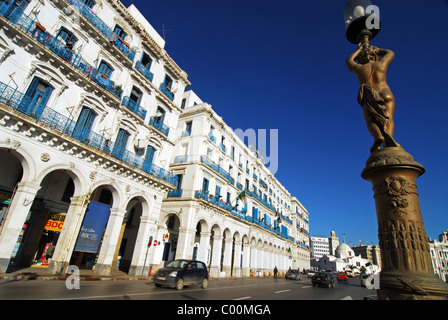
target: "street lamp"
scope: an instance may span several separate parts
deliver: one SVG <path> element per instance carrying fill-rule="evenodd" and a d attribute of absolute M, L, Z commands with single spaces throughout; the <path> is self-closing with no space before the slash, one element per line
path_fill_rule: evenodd
<path fill-rule="evenodd" d="M 346 4 L 343 11 L 346 30 L 346 36 L 348 41 L 355 44 L 362 42 L 362 37 L 369 37 L 369 40 L 373 39 L 380 31 L 381 27 L 379 16 L 378 7 L 372 5 L 371 0 L 349 0 Z"/>
<path fill-rule="evenodd" d="M 359 81 L 358 102 L 362 107 L 367 127 L 374 139 L 374 143 L 370 150 L 370 155 L 360 176 L 372 183 L 378 222 L 378 234 L 382 260 L 382 266 L 378 294 L 379 299 L 419 299 L 423 300 L 436 299 L 448 299 L 448 285 L 434 275 L 427 236 L 424 225 L 418 197 L 416 179 L 425 172 L 424 167 L 420 164 L 393 139 L 395 129 L 393 118 L 395 107 L 395 101 L 386 80 L 387 69 L 395 55 L 391 50 L 381 49 L 370 45 L 370 41 L 377 35 L 380 29 L 379 9 L 367 0 L 349 0 L 344 8 L 344 14 L 347 41 L 358 45 L 357 50 L 349 56 L 346 62 L 348 69 L 357 76 Z"/>

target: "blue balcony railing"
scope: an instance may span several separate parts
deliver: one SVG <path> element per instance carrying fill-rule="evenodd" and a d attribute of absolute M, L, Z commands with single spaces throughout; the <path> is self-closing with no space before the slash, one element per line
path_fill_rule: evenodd
<path fill-rule="evenodd" d="M 169 90 L 164 82 L 162 82 L 159 88 L 172 102 L 174 99 L 174 95 L 170 90 L 170 88 Z"/>
<path fill-rule="evenodd" d="M 126 107 L 137 115 L 144 120 L 146 116 L 147 111 L 134 101 L 128 96 L 125 96 L 121 104 Z"/>
<path fill-rule="evenodd" d="M 220 166 L 216 164 L 206 156 L 201 156 L 201 162 L 206 164 L 211 168 L 224 177 L 229 180 L 229 182 L 233 184 L 234 182 L 234 180 L 227 171 L 226 171 Z"/>
<path fill-rule="evenodd" d="M 65 0 L 80 12 L 88 21 L 108 39 L 127 57 L 132 61 L 134 60 L 135 56 L 135 51 L 131 49 L 118 39 L 113 39 L 114 34 L 113 30 L 108 27 L 92 10 L 91 8 L 84 4 L 84 2 L 79 0 Z"/>
<path fill-rule="evenodd" d="M 176 156 L 174 160 L 174 163 L 183 163 L 188 162 L 189 155 L 188 157 L 188 155 L 184 155 L 182 156 Z"/>
<path fill-rule="evenodd" d="M 153 81 L 154 74 L 151 72 L 150 72 L 148 68 L 143 65 L 140 61 L 137 61 L 135 68 L 140 72 L 151 82 Z"/>
<path fill-rule="evenodd" d="M 178 184 L 178 177 L 170 172 L 151 163 L 145 162 L 144 158 L 139 156 L 123 147 L 115 144 L 101 135 L 78 125 L 74 120 L 69 118 L 50 108 L 45 107 L 42 112 L 36 113 L 35 109 L 32 105 L 33 102 L 31 98 L 11 87 L 5 84 L 0 82 L 0 102 L 49 126 L 58 131 L 69 135 L 85 144 L 95 148 L 112 156 L 126 163 L 143 170 L 147 173 L 164 180 L 174 185 Z"/>
<path fill-rule="evenodd" d="M 170 197 L 181 198 L 183 193 L 183 190 L 181 189 L 176 189 L 174 190 L 170 190 L 168 193 L 168 197 Z"/>
<path fill-rule="evenodd" d="M 166 136 L 168 137 L 169 133 L 169 128 L 161 122 L 159 117 L 151 117 L 149 123 L 149 124 L 158 130 Z"/>
<path fill-rule="evenodd" d="M 122 91 L 121 86 L 117 86 L 114 82 L 109 79 L 105 78 L 99 73 L 97 69 L 93 67 L 88 63 L 78 54 L 74 51 L 66 47 L 64 43 L 60 41 L 43 29 L 37 28 L 35 20 L 18 11 L 18 15 L 12 14 L 8 14 L 8 19 L 20 29 L 35 39 L 82 73 L 119 99 L 121 98 Z M 5 10 L 6 6 L 2 5 L 0 8 L 0 15 L 4 15 L 8 12 Z"/>
<path fill-rule="evenodd" d="M 212 197 L 207 193 L 209 192 L 201 191 L 196 191 L 195 194 L 195 198 L 197 199 L 201 199 L 206 200 L 206 201 L 218 206 L 228 211 L 231 211 L 233 207 L 233 206 L 224 202 L 220 200 L 216 197 Z"/>

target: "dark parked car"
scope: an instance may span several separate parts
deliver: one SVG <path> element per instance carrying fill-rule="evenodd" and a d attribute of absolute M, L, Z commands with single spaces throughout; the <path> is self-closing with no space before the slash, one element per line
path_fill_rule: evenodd
<path fill-rule="evenodd" d="M 208 281 L 209 275 L 206 266 L 203 262 L 194 260 L 176 260 L 169 262 L 164 268 L 158 269 L 153 278 L 155 286 L 160 287 L 161 285 L 165 285 L 176 288 L 177 290 L 181 290 L 185 285 L 198 284 L 204 289 L 208 286 Z"/>
<path fill-rule="evenodd" d="M 334 274 L 331 272 L 317 272 L 312 278 L 312 284 L 313 286 L 317 285 L 321 286 L 321 285 L 325 286 L 329 288 L 333 287 L 334 289 L 336 281 Z"/>
<path fill-rule="evenodd" d="M 300 272 L 298 270 L 292 269 L 294 270 L 290 270 L 286 272 L 285 277 L 286 280 L 290 279 L 293 280 L 300 280 Z"/>

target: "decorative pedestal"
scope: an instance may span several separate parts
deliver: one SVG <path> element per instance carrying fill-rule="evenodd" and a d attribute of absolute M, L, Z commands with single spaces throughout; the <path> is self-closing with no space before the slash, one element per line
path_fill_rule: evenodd
<path fill-rule="evenodd" d="M 448 285 L 434 275 L 431 261 L 428 241 L 421 213 L 417 190 L 416 179 L 425 172 L 424 166 L 414 161 L 413 157 L 401 147 L 387 147 L 376 151 L 371 154 L 361 175 L 365 179 L 372 182 L 377 213 L 379 242 L 383 264 L 378 293 L 379 299 L 391 299 L 395 300 L 412 299 L 448 299 Z"/>

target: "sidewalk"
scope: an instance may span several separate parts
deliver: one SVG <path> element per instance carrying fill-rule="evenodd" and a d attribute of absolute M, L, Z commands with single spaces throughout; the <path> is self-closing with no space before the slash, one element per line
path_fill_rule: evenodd
<path fill-rule="evenodd" d="M 47 268 L 43 267 L 28 267 L 15 271 L 7 273 L 0 274 L 0 280 L 18 281 L 21 280 L 66 280 L 69 275 L 52 275 L 47 273 Z M 93 270 L 80 269 L 80 280 L 95 281 L 107 281 L 130 280 L 139 280 L 152 281 L 152 277 L 146 276 L 133 276 L 129 275 L 124 272 L 120 271 L 113 271 L 109 276 L 103 276 L 95 275 Z"/>

